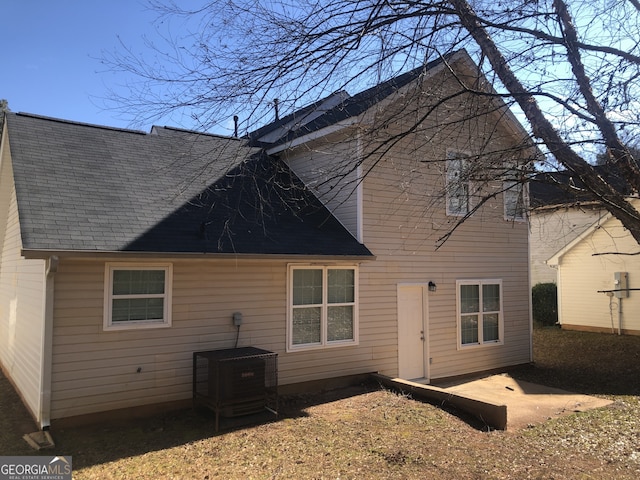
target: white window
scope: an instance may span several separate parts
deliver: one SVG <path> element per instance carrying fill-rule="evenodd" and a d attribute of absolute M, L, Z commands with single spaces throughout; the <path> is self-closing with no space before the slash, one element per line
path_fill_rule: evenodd
<path fill-rule="evenodd" d="M 106 263 L 105 275 L 104 330 L 110 330 L 167 327 L 171 325 L 171 300 L 172 268 L 171 264 L 142 264 Z"/>
<path fill-rule="evenodd" d="M 523 183 L 514 181 L 505 181 L 503 184 L 504 210 L 505 219 L 515 221 L 525 221 L 526 208 L 527 204 L 526 199 L 526 190 Z"/>
<path fill-rule="evenodd" d="M 470 206 L 469 196 L 470 188 L 468 173 L 468 162 L 466 155 L 456 152 L 448 152 L 446 166 L 446 211 L 447 215 L 455 215 L 460 216 L 465 215 L 469 212 Z"/>
<path fill-rule="evenodd" d="M 503 339 L 502 285 L 502 280 L 457 280 L 457 307 L 458 329 L 458 347 L 463 347 L 502 343 Z"/>
<path fill-rule="evenodd" d="M 289 351 L 343 345 L 353 345 L 357 343 L 358 314 L 357 301 L 358 281 L 357 266 L 312 266 L 290 265 L 288 275 L 288 339 L 287 346 Z"/>

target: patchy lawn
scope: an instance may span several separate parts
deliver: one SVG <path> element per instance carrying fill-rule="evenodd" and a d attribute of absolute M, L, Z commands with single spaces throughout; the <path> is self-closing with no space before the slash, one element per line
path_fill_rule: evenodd
<path fill-rule="evenodd" d="M 317 395 L 283 399 L 280 420 L 255 426 L 238 427 L 214 434 L 213 415 L 184 411 L 137 421 L 126 425 L 106 425 L 52 432 L 56 442 L 55 455 L 73 455 L 74 479 L 144 478 L 225 479 L 335 479 L 339 478 L 458 479 L 546 478 L 563 479 L 634 479 L 640 477 L 640 338 L 562 331 L 555 328 L 536 329 L 534 336 L 535 367 L 522 367 L 511 374 L 517 378 L 609 398 L 616 402 L 609 407 L 554 419 L 516 432 L 484 431 L 451 412 L 369 385 Z M 5 379 L 0 378 L 0 455 L 34 454 L 17 435 L 24 426 L 24 412 L 16 407 L 16 398 Z"/>

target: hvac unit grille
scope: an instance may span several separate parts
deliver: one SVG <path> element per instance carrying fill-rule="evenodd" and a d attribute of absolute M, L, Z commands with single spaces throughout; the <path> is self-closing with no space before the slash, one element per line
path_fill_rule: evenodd
<path fill-rule="evenodd" d="M 277 415 L 277 354 L 253 347 L 238 348 L 197 352 L 193 353 L 193 398 L 194 406 L 203 405 L 212 409 L 216 416 L 216 432 L 219 427 L 219 416 L 231 417 L 259 413 L 266 409 Z"/>

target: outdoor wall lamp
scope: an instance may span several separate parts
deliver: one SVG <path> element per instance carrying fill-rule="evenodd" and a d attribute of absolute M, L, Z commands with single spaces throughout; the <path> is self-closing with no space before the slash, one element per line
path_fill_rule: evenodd
<path fill-rule="evenodd" d="M 437 288 L 437 286 L 433 281 L 429 281 L 428 284 L 428 290 L 432 292 L 436 292 Z"/>

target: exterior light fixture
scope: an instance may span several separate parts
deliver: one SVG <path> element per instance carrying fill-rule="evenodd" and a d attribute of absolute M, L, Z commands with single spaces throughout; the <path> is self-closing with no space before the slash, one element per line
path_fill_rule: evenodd
<path fill-rule="evenodd" d="M 431 292 L 436 292 L 437 288 L 437 286 L 433 281 L 429 281 L 428 284 L 428 290 Z"/>

